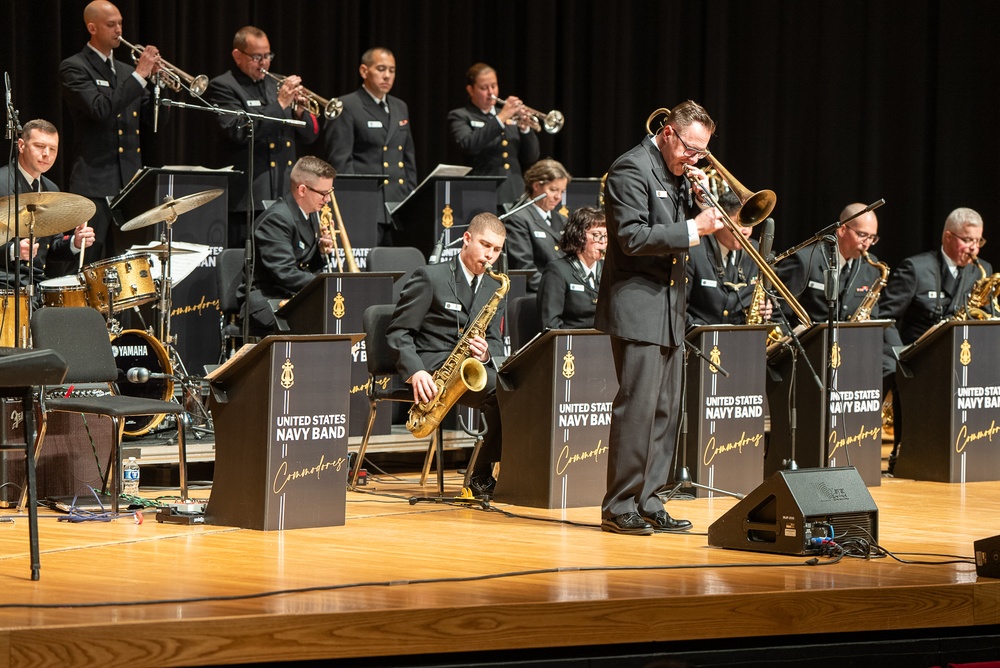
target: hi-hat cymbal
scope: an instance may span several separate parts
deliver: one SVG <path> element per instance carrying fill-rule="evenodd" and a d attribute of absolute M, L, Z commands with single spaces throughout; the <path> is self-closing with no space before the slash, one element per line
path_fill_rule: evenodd
<path fill-rule="evenodd" d="M 96 206 L 90 199 L 76 194 L 60 192 L 31 192 L 18 195 L 18 213 L 16 218 L 13 211 L 14 196 L 0 198 L 0 243 L 5 243 L 16 236 L 26 239 L 30 236 L 43 237 L 66 232 L 91 219 L 96 211 Z"/>
<path fill-rule="evenodd" d="M 125 223 L 120 229 L 126 231 L 137 229 L 163 221 L 173 222 L 178 216 L 194 209 L 214 199 L 223 193 L 223 189 L 214 189 L 188 195 L 165 202 L 139 215 Z"/>
<path fill-rule="evenodd" d="M 154 245 L 142 247 L 142 252 L 152 253 L 156 254 L 163 255 L 169 252 L 171 254 L 183 254 L 190 253 L 195 251 L 191 249 L 174 246 L 169 246 L 164 243 L 158 243 Z"/>

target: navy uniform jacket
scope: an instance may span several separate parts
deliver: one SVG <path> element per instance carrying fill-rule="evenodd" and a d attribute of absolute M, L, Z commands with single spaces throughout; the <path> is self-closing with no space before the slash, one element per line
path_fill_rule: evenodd
<path fill-rule="evenodd" d="M 643 142 L 616 160 L 609 171 L 605 191 L 605 209 L 609 238 L 595 318 L 595 327 L 618 338 L 666 346 L 680 346 L 684 337 L 686 303 L 685 294 L 685 260 L 689 247 L 687 220 L 696 214 L 688 199 L 686 178 L 668 173 L 658 148 L 648 136 Z"/>
<path fill-rule="evenodd" d="M 247 299 L 249 312 L 253 313 L 267 306 L 266 299 L 290 298 L 311 282 L 316 272 L 324 267 L 325 259 L 320 250 L 318 222 L 305 218 L 289 191 L 260 215 L 254 223 L 255 265 L 252 289 Z M 238 291 L 238 298 L 242 300 L 246 292 L 242 284 Z"/>
<path fill-rule="evenodd" d="M 887 338 L 892 336 L 891 345 L 909 345 L 929 328 L 944 319 L 951 317 L 959 308 L 963 307 L 974 284 L 981 276 L 981 272 L 971 264 L 959 269 L 958 279 L 951 295 L 942 287 L 942 276 L 946 270 L 943 252 L 939 249 L 915 255 L 905 259 L 891 271 L 889 281 L 881 296 L 879 304 L 881 317 L 896 319 L 896 325 L 887 332 Z M 984 260 L 979 260 L 988 276 L 993 273 L 991 265 Z"/>
<path fill-rule="evenodd" d="M 740 325 L 746 322 L 745 311 L 750 305 L 759 270 L 756 264 L 746 252 L 738 251 L 738 279 L 729 285 L 724 277 L 724 268 L 720 246 L 713 234 L 701 238 L 701 244 L 690 249 L 687 267 L 687 327 L 721 324 Z M 750 241 L 755 247 L 757 242 Z"/>
<path fill-rule="evenodd" d="M 271 121 L 253 120 L 254 149 L 253 158 L 253 205 L 255 210 L 263 209 L 262 200 L 275 200 L 288 190 L 290 173 L 296 159 L 296 138 L 308 145 L 316 140 L 319 130 L 318 119 L 306 112 L 301 119 L 306 122 L 304 127 L 291 126 Z M 267 77 L 257 83 L 234 66 L 227 72 L 211 80 L 204 97 L 222 109 L 239 110 L 270 117 L 294 119 L 292 107 L 283 110 L 278 102 L 277 82 Z M 247 211 L 247 181 L 249 134 L 241 117 L 232 115 L 221 115 L 216 118 L 223 138 L 219 166 L 230 166 L 244 173 L 230 178 L 229 211 Z"/>
<path fill-rule="evenodd" d="M 775 273 L 795 297 L 814 323 L 828 321 L 828 310 L 824 286 L 824 271 L 828 265 L 828 248 L 824 245 L 815 244 L 799 251 L 775 265 Z M 846 321 L 850 319 L 865 298 L 880 275 L 880 271 L 860 257 L 852 261 L 849 275 L 840 277 L 840 312 L 834 315 L 838 321 Z M 885 300 L 884 292 L 873 308 L 870 318 L 875 319 L 886 317 L 881 311 L 881 302 Z M 783 308 L 794 326 L 797 319 L 783 301 Z M 869 252 L 872 261 L 877 261 L 877 257 Z"/>
<path fill-rule="evenodd" d="M 503 220 L 507 233 L 506 247 L 508 255 L 510 269 L 535 270 L 526 283 L 528 292 L 537 292 L 541 278 L 541 273 L 547 265 L 563 256 L 560 246 L 563 231 L 568 220 L 554 209 L 551 213 L 551 224 L 547 223 L 537 207 L 531 205 Z"/>
<path fill-rule="evenodd" d="M 49 259 L 58 260 L 60 265 L 75 258 L 71 248 L 72 232 L 68 234 L 58 234 L 38 239 L 39 249 L 32 263 L 33 273 L 33 281 L 37 284 L 46 278 L 45 267 Z M 11 259 L 11 247 L 19 242 L 12 240 L 2 246 L 2 257 L 0 257 L 0 285 L 10 288 L 14 287 L 14 263 Z M 9 164 L 0 168 L 0 197 L 7 197 L 13 195 Z M 53 181 L 42 174 L 41 178 L 42 192 L 57 192 L 60 190 Z M 19 193 L 23 194 L 30 191 L 30 184 L 18 168 L 14 168 L 20 182 Z M 21 278 L 19 285 L 24 286 L 28 285 L 27 263 L 23 262 L 21 269 Z"/>
<path fill-rule="evenodd" d="M 324 134 L 329 163 L 341 174 L 378 174 L 383 176 L 383 202 L 399 203 L 418 185 L 414 144 L 409 124 L 409 113 L 406 103 L 390 94 L 385 98 L 389 106 L 388 117 L 363 87 L 340 98 L 344 109 L 338 118 L 325 121 Z M 385 223 L 389 219 L 383 205 L 379 212 L 378 222 Z"/>
<path fill-rule="evenodd" d="M 542 329 L 593 329 L 598 292 L 597 287 L 591 287 L 585 275 L 582 263 L 574 256 L 564 256 L 548 264 L 542 274 L 540 285 L 537 295 L 537 306 Z M 603 261 L 599 260 L 596 266 L 595 286 L 599 286 L 603 270 Z"/>
<path fill-rule="evenodd" d="M 59 70 L 63 96 L 69 108 L 72 121 L 72 141 L 70 153 L 73 157 L 69 182 L 69 191 L 91 198 L 116 196 L 142 166 L 140 146 L 140 120 L 151 122 L 150 92 L 133 75 L 134 67 L 115 58 L 115 76 L 90 46 L 85 46 L 82 51 L 62 61 Z M 161 107 L 159 122 L 166 121 L 167 110 Z"/>
<path fill-rule="evenodd" d="M 474 298 L 460 266 L 460 259 L 456 254 L 450 261 L 418 268 L 403 287 L 387 332 L 387 342 L 396 355 L 396 367 L 404 381 L 421 369 L 431 373 L 440 367 L 455 347 L 469 323 L 492 297 L 501 284 L 486 274 L 480 277 L 480 285 Z M 498 313 L 491 321 L 484 337 L 488 341 L 491 357 L 496 358 L 502 355 L 500 328 L 501 317 Z M 495 378 L 493 370 L 488 366 L 490 379 Z"/>
<path fill-rule="evenodd" d="M 463 107 L 451 110 L 447 116 L 452 138 L 472 166 L 471 175 L 490 175 L 507 177 L 498 187 L 498 204 L 515 202 L 524 190 L 522 168 L 526 168 L 538 160 L 540 150 L 537 135 L 532 131 L 522 134 L 517 125 L 507 125 L 502 128 L 495 116 L 485 113 L 470 103 Z"/>

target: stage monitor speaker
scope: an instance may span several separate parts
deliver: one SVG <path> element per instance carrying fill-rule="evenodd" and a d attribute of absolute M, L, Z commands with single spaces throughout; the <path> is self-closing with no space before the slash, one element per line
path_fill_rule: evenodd
<path fill-rule="evenodd" d="M 853 467 L 837 467 L 777 471 L 709 527 L 708 544 L 715 547 L 796 555 L 817 554 L 822 551 L 814 539 L 831 538 L 835 540 L 850 537 L 877 542 L 877 507 L 858 471 Z"/>
<path fill-rule="evenodd" d="M 976 568 L 977 576 L 995 578 L 1000 578 L 1000 535 L 982 539 L 974 541 L 974 549 L 976 561 Z"/>

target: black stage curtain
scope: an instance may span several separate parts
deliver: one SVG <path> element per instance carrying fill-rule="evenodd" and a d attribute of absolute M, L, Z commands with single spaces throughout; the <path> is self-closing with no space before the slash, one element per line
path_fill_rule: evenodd
<path fill-rule="evenodd" d="M 359 55 L 369 46 L 382 45 L 394 51 L 399 69 L 393 93 L 409 102 L 421 178 L 437 164 L 462 162 L 450 141 L 445 119 L 449 109 L 465 104 L 464 71 L 478 60 L 497 69 L 501 95 L 516 94 L 537 110 L 561 109 L 568 120 L 561 134 L 542 137 L 542 154 L 561 160 L 575 176 L 601 176 L 614 159 L 642 139 L 646 117 L 655 109 L 689 98 L 702 102 L 719 124 L 712 151 L 750 189 L 772 188 L 778 195 L 776 249 L 787 248 L 834 221 L 846 202 L 887 199 L 879 214 L 883 242 L 874 250 L 892 266 L 905 256 L 939 245 L 945 215 L 956 206 L 970 206 L 985 215 L 987 238 L 1000 223 L 998 101 L 1000 43 L 995 34 L 997 10 L 994 0 L 706 0 L 701 2 L 552 0 L 544 3 L 512 0 L 498 4 L 452 0 L 360 0 L 265 2 L 245 0 L 120 0 L 126 40 L 157 45 L 166 59 L 191 74 L 217 75 L 229 67 L 232 34 L 249 22 L 268 32 L 278 73 L 302 75 L 306 86 L 325 98 L 341 95 L 357 88 Z M 22 121 L 44 116 L 70 135 L 56 77 L 59 62 L 86 42 L 81 1 L 9 0 L 1 4 L 0 63 L 12 77 L 14 102 Z M 214 116 L 174 109 L 172 120 L 155 135 L 145 133 L 145 163 L 223 166 L 214 146 Z M 68 157 L 64 151 L 51 174 L 59 184 L 66 184 Z"/>

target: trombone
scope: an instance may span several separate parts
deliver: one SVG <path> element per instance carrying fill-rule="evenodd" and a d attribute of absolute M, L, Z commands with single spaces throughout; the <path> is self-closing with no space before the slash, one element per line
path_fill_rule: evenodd
<path fill-rule="evenodd" d="M 697 179 L 689 167 L 685 165 L 685 176 L 693 185 L 697 185 L 707 203 L 720 213 L 726 226 L 737 240 L 743 238 L 739 227 L 752 227 L 764 221 L 772 211 L 776 203 L 776 194 L 770 190 L 764 190 L 754 193 L 742 185 L 710 152 L 706 150 L 706 158 L 717 173 L 729 186 L 741 203 L 735 222 L 721 206 L 709 187 Z M 813 324 L 808 315 L 792 293 L 777 276 L 773 269 L 748 240 L 742 247 L 755 263 L 763 277 L 770 281 L 805 327 L 809 327 Z M 671 109 L 659 108 L 648 117 L 646 123 L 647 133 L 654 134 L 650 128 L 652 120 L 661 113 L 665 115 L 664 122 L 659 128 L 660 133 L 669 120 Z"/>
<path fill-rule="evenodd" d="M 337 98 L 325 99 L 305 87 L 301 87 L 302 93 L 306 96 L 307 100 L 306 107 L 311 114 L 315 116 L 319 115 L 320 107 L 323 107 L 323 117 L 331 120 L 337 118 L 343 111 L 343 102 Z M 261 70 L 266 76 L 276 81 L 279 87 L 281 86 L 288 77 L 272 73 L 267 70 Z M 293 103 L 293 109 L 297 108 L 297 103 Z"/>
<path fill-rule="evenodd" d="M 192 94 L 199 97 L 204 94 L 209 84 L 209 78 L 205 75 L 192 76 L 161 58 L 160 63 L 160 78 L 157 82 L 158 86 L 160 82 L 167 87 L 176 92 L 180 91 L 182 87 L 186 85 Z M 133 62 L 137 62 L 140 56 L 146 48 L 142 45 L 133 45 L 119 35 L 119 42 L 130 49 Z"/>
<path fill-rule="evenodd" d="M 563 127 L 565 122 L 564 115 L 558 110 L 553 110 L 545 114 L 531 108 L 524 104 L 519 112 L 513 118 L 523 117 L 534 131 L 538 132 L 543 129 L 550 134 L 558 133 Z M 503 107 L 505 102 L 495 95 L 490 96 L 497 107 Z"/>

